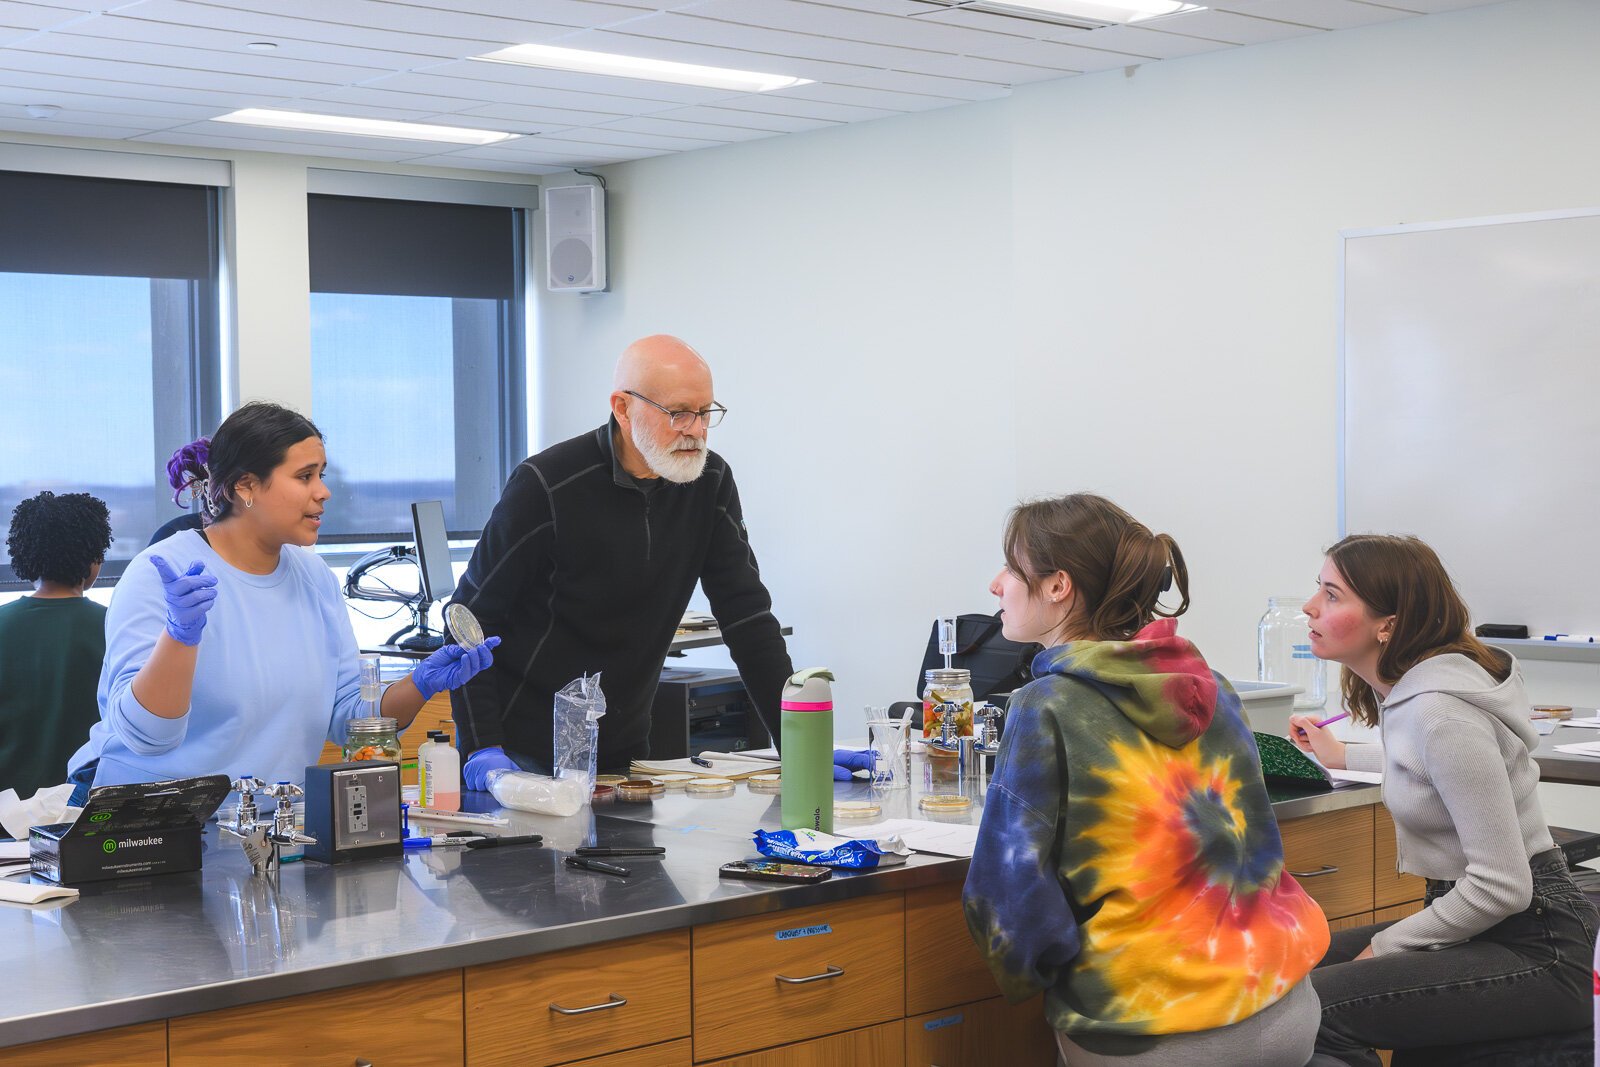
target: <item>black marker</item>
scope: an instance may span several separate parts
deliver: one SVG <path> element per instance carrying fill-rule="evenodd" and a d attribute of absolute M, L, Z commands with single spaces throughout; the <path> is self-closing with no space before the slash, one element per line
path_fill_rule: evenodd
<path fill-rule="evenodd" d="M 666 850 L 663 846 L 619 847 L 605 847 L 585 846 L 575 849 L 576 856 L 584 857 L 655 856 L 664 855 Z"/>
<path fill-rule="evenodd" d="M 629 869 L 600 861 L 576 856 L 568 856 L 565 860 L 565 864 L 570 868 L 581 869 L 624 877 L 629 877 L 631 873 Z"/>
<path fill-rule="evenodd" d="M 712 762 L 700 757 L 690 757 L 690 762 L 698 766 L 709 769 L 712 767 Z"/>

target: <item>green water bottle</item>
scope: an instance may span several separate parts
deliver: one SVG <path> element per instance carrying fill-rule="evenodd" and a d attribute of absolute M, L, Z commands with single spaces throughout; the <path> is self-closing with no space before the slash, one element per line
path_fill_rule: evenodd
<path fill-rule="evenodd" d="M 783 829 L 807 828 L 831 834 L 833 830 L 833 703 L 831 685 L 834 677 L 828 668 L 813 667 L 796 672 L 785 684 L 781 699 L 781 820 Z"/>

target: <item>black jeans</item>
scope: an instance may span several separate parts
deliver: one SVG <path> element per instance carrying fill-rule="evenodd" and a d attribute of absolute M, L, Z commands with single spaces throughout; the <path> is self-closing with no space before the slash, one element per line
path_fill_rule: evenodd
<path fill-rule="evenodd" d="M 1379 1067 L 1375 1048 L 1397 1049 L 1461 1044 L 1582 1029 L 1589 1025 L 1592 1009 L 1592 973 L 1598 921 L 1595 907 L 1574 884 L 1560 850 L 1548 850 L 1532 858 L 1533 896 L 1529 907 L 1462 944 L 1432 950 L 1410 951 L 1354 961 L 1386 923 L 1338 932 L 1311 978 L 1323 1005 L 1313 1067 L 1341 1064 Z M 1428 882 L 1427 902 L 1448 891 L 1452 883 Z"/>

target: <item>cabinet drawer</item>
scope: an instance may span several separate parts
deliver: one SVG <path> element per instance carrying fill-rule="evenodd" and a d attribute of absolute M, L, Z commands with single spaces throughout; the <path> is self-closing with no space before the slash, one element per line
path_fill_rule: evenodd
<path fill-rule="evenodd" d="M 1330 919 L 1373 910 L 1373 808 L 1367 806 L 1291 820 L 1280 825 L 1284 849 L 1285 867 L 1317 902 Z"/>
<path fill-rule="evenodd" d="M 1382 804 L 1374 807 L 1374 904 L 1377 909 L 1422 900 L 1425 890 L 1425 881 L 1417 876 L 1400 874 L 1396 871 L 1397 849 L 1394 823 L 1391 815 Z"/>
<path fill-rule="evenodd" d="M 906 969 L 905 1013 L 910 1016 L 997 995 L 999 990 L 986 963 L 969 934 L 962 909 L 960 883 L 915 888 L 905 893 Z"/>
<path fill-rule="evenodd" d="M 284 1067 L 324 1067 L 364 1060 L 386 1067 L 429 1067 L 462 1061 L 462 977 L 458 969 L 420 977 L 382 982 L 171 1019 L 168 1024 L 170 1067 L 209 1067 L 238 1060 L 242 1050 L 251 1050 L 248 1059 Z"/>
<path fill-rule="evenodd" d="M 569 1067 L 693 1067 L 692 1044 L 689 1037 L 664 1043 L 584 1060 Z"/>
<path fill-rule="evenodd" d="M 8 1067 L 137 1067 L 167 1067 L 167 1022 L 157 1021 L 77 1036 L 0 1049 L 0 1063 Z"/>
<path fill-rule="evenodd" d="M 697 927 L 693 930 L 693 999 L 695 1059 L 714 1059 L 777 1044 L 865 1026 L 904 1016 L 904 920 L 901 894 L 884 894 L 844 903 L 796 909 Z"/>
<path fill-rule="evenodd" d="M 881 1067 L 904 1067 L 903 1020 L 891 1022 L 867 1028 L 775 1048 L 752 1054 L 719 1060 L 701 1067 L 837 1067 L 841 1065 Z"/>
<path fill-rule="evenodd" d="M 1004 1063 L 1008 1067 L 1056 1067 L 1058 1051 L 1053 1030 L 1044 1019 L 1042 997 L 1034 997 L 1016 1005 L 1008 1005 L 1002 996 L 907 1019 L 905 1067 L 985 1067 Z"/>
<path fill-rule="evenodd" d="M 473 1067 L 492 1065 L 550 1065 L 689 1036 L 689 933 L 685 929 L 556 953 L 467 968 L 465 975 L 466 1060 Z"/>

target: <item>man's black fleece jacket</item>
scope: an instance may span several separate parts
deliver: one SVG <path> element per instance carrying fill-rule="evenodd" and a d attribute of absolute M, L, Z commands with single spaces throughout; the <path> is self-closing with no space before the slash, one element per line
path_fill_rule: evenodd
<path fill-rule="evenodd" d="M 608 711 L 600 723 L 599 766 L 610 768 L 647 755 L 651 705 L 668 648 L 698 579 L 754 705 L 775 738 L 780 693 L 793 668 L 747 538 L 733 474 L 721 456 L 710 452 L 703 475 L 691 483 L 633 479 L 613 454 L 612 423 L 561 443 L 523 461 L 512 475 L 486 526 L 453 598 L 476 614 L 486 634 L 502 637 L 492 666 L 450 695 L 462 753 L 497 745 L 546 763 L 552 760 L 553 695 L 581 674 L 600 672 Z"/>

